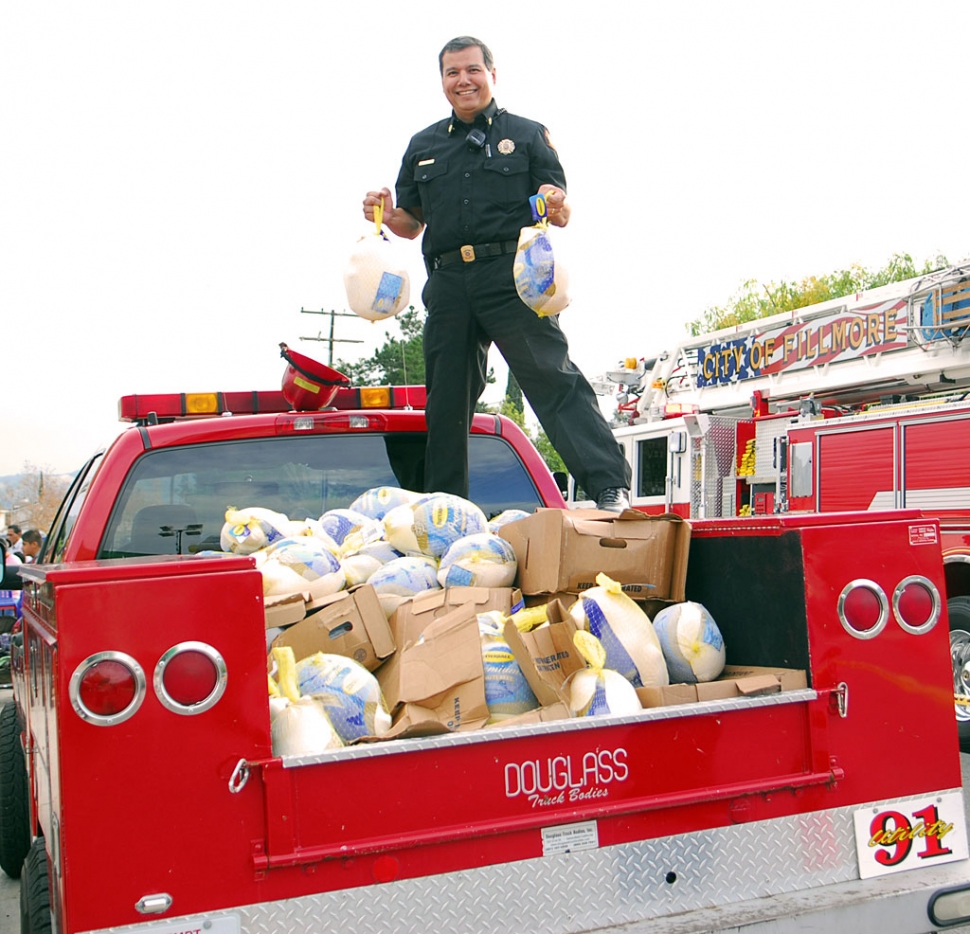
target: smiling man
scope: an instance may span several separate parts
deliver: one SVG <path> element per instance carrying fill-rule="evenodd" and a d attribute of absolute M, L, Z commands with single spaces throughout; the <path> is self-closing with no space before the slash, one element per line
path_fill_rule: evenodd
<path fill-rule="evenodd" d="M 422 296 L 428 314 L 424 334 L 428 436 L 425 464 L 425 490 L 468 496 L 467 438 L 472 416 L 486 382 L 488 349 L 495 342 L 551 441 L 580 486 L 604 509 L 619 511 L 629 504 L 630 469 L 602 414 L 590 384 L 569 358 L 567 342 L 556 317 L 538 317 L 517 295 L 512 269 L 520 229 L 533 224 L 529 198 L 536 193 L 544 195 L 550 224 L 564 228 L 571 218 L 564 172 L 544 126 L 501 109 L 492 97 L 497 75 L 490 49 L 480 40 L 466 36 L 450 40 L 438 55 L 442 87 L 453 114 L 414 135 L 405 153 L 396 184 L 396 204 L 389 188 L 368 192 L 364 200 L 364 217 L 373 222 L 375 207 L 382 203 L 384 224 L 397 236 L 413 239 L 423 232 L 422 249 L 428 277 Z"/>

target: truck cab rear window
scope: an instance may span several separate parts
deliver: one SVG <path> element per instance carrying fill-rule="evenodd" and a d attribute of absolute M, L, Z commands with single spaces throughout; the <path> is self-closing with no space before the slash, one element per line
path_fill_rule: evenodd
<path fill-rule="evenodd" d="M 227 508 L 264 507 L 284 514 L 292 519 L 317 518 L 330 509 L 348 507 L 361 492 L 374 487 L 390 486 L 422 490 L 425 435 L 416 433 L 277 437 L 152 450 L 139 459 L 121 491 L 98 556 L 104 558 L 187 553 L 218 549 Z M 533 482 L 511 445 L 496 435 L 469 436 L 470 497 L 490 518 L 509 507 L 532 511 L 543 504 Z"/>

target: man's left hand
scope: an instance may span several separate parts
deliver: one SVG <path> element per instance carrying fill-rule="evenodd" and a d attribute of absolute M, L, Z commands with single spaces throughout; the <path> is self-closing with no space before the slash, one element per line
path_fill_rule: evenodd
<path fill-rule="evenodd" d="M 546 203 L 546 212 L 550 224 L 560 227 L 565 227 L 569 221 L 570 207 L 566 201 L 566 192 L 558 186 L 548 184 L 540 186 L 538 193 L 543 197 Z"/>

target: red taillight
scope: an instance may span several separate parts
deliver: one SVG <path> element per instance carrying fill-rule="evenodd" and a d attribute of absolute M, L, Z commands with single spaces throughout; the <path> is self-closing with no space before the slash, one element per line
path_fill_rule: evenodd
<path fill-rule="evenodd" d="M 225 662 L 220 654 L 212 647 L 202 642 L 185 642 L 174 646 L 163 655 L 156 667 L 153 680 L 155 691 L 162 705 L 173 712 L 185 715 L 193 715 L 209 709 L 219 700 L 225 690 L 227 674 Z"/>
<path fill-rule="evenodd" d="M 135 696 L 135 679 L 130 669 L 122 663 L 115 661 L 104 661 L 91 666 L 80 679 L 79 696 L 82 703 L 95 714 L 101 716 L 113 716 L 125 709 L 131 704 Z"/>
<path fill-rule="evenodd" d="M 844 628 L 853 636 L 863 639 L 873 638 L 884 628 L 888 619 L 889 607 L 888 600 L 884 591 L 878 584 L 869 580 L 855 580 L 846 585 L 838 599 L 838 616 Z"/>
<path fill-rule="evenodd" d="M 125 721 L 137 711 L 145 697 L 146 683 L 143 669 L 133 658 L 121 652 L 103 652 L 89 657 L 74 670 L 69 687 L 69 695 L 74 709 L 82 719 L 100 726 L 109 726 Z"/>
<path fill-rule="evenodd" d="M 935 585 L 925 577 L 916 575 L 905 578 L 897 586 L 893 595 L 893 611 L 900 626 L 908 632 L 919 635 L 929 631 L 935 626 L 941 614 L 942 602 L 940 594 Z"/>
<path fill-rule="evenodd" d="M 216 685 L 218 676 L 214 665 L 208 657 L 198 652 L 184 652 L 170 662 L 165 671 L 163 679 L 166 691 L 175 702 L 185 706 L 198 704 L 210 696 Z"/>

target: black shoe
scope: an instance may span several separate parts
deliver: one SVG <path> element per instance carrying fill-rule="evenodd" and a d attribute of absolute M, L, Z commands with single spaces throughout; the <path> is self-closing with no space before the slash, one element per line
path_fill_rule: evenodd
<path fill-rule="evenodd" d="M 629 490 L 621 488 L 607 488 L 601 492 L 597 499 L 596 504 L 598 509 L 613 512 L 619 513 L 626 509 L 631 508 L 629 496 Z"/>

